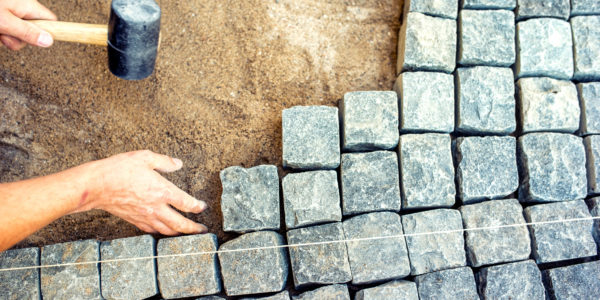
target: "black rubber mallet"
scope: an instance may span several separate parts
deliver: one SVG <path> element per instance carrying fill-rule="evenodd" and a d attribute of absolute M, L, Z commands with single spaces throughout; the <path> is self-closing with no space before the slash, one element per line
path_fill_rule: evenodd
<path fill-rule="evenodd" d="M 118 77 L 127 80 L 141 80 L 151 75 L 154 69 L 159 44 L 161 11 L 157 3 L 153 0 L 112 0 L 110 17 L 108 26 L 43 20 L 29 21 L 51 34 L 55 40 L 107 46 L 108 52 L 108 65 L 111 72 Z"/>

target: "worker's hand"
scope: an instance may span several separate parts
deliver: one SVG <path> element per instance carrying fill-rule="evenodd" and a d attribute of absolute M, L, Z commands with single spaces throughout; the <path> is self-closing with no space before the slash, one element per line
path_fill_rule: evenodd
<path fill-rule="evenodd" d="M 56 20 L 57 18 L 51 11 L 35 0 L 0 0 L 0 42 L 10 49 L 15 50 L 20 50 L 27 44 L 43 47 L 50 47 L 53 43 L 53 38 L 49 33 L 40 29 L 34 25 L 24 21 L 25 20 L 41 19 Z"/>
<path fill-rule="evenodd" d="M 186 218 L 175 210 L 171 206 L 185 212 L 200 213 L 206 209 L 206 203 L 195 199 L 164 178 L 158 172 L 172 172 L 178 170 L 182 167 L 182 161 L 177 159 L 147 151 L 136 151 L 117 155 L 101 160 L 82 165 L 84 176 L 89 176 L 91 188 L 83 194 L 78 212 L 93 209 L 101 209 L 122 218 L 148 233 L 154 233 L 159 232 L 165 235 L 175 235 L 181 233 L 207 233 L 207 228 Z"/>

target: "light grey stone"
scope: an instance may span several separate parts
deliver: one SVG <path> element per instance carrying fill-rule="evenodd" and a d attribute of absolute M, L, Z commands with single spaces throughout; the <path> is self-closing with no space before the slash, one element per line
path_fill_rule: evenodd
<path fill-rule="evenodd" d="M 518 20 L 521 20 L 529 18 L 546 17 L 552 17 L 567 20 L 570 14 L 570 5 L 569 0 L 517 0 L 517 6 L 516 11 Z"/>
<path fill-rule="evenodd" d="M 270 165 L 262 165 L 247 169 L 240 167 L 230 167 L 225 169 L 220 172 L 220 177 L 223 189 L 221 197 L 221 208 L 223 216 L 223 231 L 229 231 L 242 232 L 275 229 L 273 230 L 278 230 L 280 226 L 279 193 L 279 179 L 276 166 Z"/>
<path fill-rule="evenodd" d="M 352 92 L 346 93 L 340 103 L 340 112 L 342 123 L 342 146 L 345 151 L 387 150 L 397 147 L 399 136 L 398 128 L 399 124 L 398 99 L 397 94 L 393 91 L 367 91 L 365 92 Z"/>
<path fill-rule="evenodd" d="M 574 70 L 573 57 L 573 44 L 570 24 L 566 21 L 550 18 L 538 18 L 517 23 L 517 51 L 516 72 L 517 78 L 539 76 L 544 76 L 559 79 L 570 80 L 573 75 Z"/>
<path fill-rule="evenodd" d="M 508 227 L 492 229 L 486 229 L 467 231 L 465 234 L 465 239 L 469 264 L 474 267 L 523 260 L 529 258 L 531 251 L 529 234 L 526 225 L 516 227 Z M 463 222 L 465 229 L 484 228 L 497 226 L 523 224 L 525 223 L 522 207 L 516 199 L 508 199 L 506 200 L 499 200 L 489 201 L 477 204 L 463 206 L 459 209 L 462 215 Z"/>
<path fill-rule="evenodd" d="M 571 0 L 571 17 L 575 16 L 584 15 L 593 15 L 600 14 L 600 1 L 594 0 Z"/>
<path fill-rule="evenodd" d="M 600 134 L 600 82 L 595 82 L 593 83 L 581 83 L 577 85 L 581 110 L 582 110 L 581 119 L 581 132 L 583 135 L 592 134 Z"/>
<path fill-rule="evenodd" d="M 456 103 L 457 101 L 456 131 L 469 134 L 511 134 L 516 130 L 515 109 L 516 104 L 515 97 L 514 74 L 510 68 L 488 67 L 480 66 L 469 68 L 458 68 L 456 75 Z"/>
<path fill-rule="evenodd" d="M 454 81 L 452 75 L 442 73 L 426 72 L 405 72 L 400 75 L 395 82 L 394 89 L 398 94 L 400 99 L 400 128 L 401 132 L 432 132 L 449 133 L 454 130 Z"/>
<path fill-rule="evenodd" d="M 578 130 L 580 125 L 580 109 L 577 96 L 577 90 L 575 85 L 570 81 L 557 80 L 550 78 L 543 77 L 541 78 L 523 78 L 518 80 L 517 84 L 519 92 L 520 118 L 523 132 L 550 131 L 572 133 Z"/>
<path fill-rule="evenodd" d="M 408 9 L 404 11 L 413 12 L 417 12 L 428 15 L 438 17 L 452 19 L 456 19 L 458 11 L 458 0 L 442 0 L 444 1 L 436 0 L 406 0 L 404 2 Z"/>
<path fill-rule="evenodd" d="M 98 262 L 100 257 L 99 254 L 99 243 L 95 240 L 83 240 L 45 246 L 41 248 L 41 266 L 48 265 L 93 262 L 88 264 L 66 266 L 45 268 L 41 269 L 41 291 L 44 299 L 101 299 L 100 280 L 100 275 Z"/>
<path fill-rule="evenodd" d="M 589 203 L 590 211 L 592 217 L 600 217 L 600 197 L 596 197 L 589 200 L 588 199 Z M 595 219 L 594 222 L 592 234 L 594 238 L 596 241 L 598 247 L 598 251 L 600 251 L 600 219 Z"/>
<path fill-rule="evenodd" d="M 350 153 L 342 155 L 341 171 L 342 211 L 344 215 L 351 215 L 365 212 L 382 211 L 399 211 L 401 208 L 398 162 L 397 153 L 390 151 L 375 151 L 377 152 L 359 153 Z"/>
<path fill-rule="evenodd" d="M 154 256 L 155 254 L 156 242 L 151 235 L 145 235 L 133 237 L 125 238 L 102 242 L 100 246 L 100 254 L 101 260 L 127 259 L 147 257 L 153 257 L 149 259 L 101 263 L 101 289 L 103 298 L 108 299 L 143 299 L 151 297 L 158 293 L 158 287 L 156 279 L 156 262 Z"/>
<path fill-rule="evenodd" d="M 600 194 L 600 135 L 592 135 L 584 138 L 584 143 L 586 151 L 586 164 L 587 174 L 588 190 L 588 194 L 595 195 Z"/>
<path fill-rule="evenodd" d="M 409 12 L 401 27 L 399 35 L 398 52 L 398 62 L 397 69 L 399 74 L 402 71 L 439 71 L 447 73 L 453 72 L 456 64 L 456 47 L 457 43 L 456 20 L 432 17 L 416 12 Z"/>
<path fill-rule="evenodd" d="M 240 300 L 290 300 L 289 292 L 288 291 L 284 291 L 273 295 L 264 297 L 252 298 L 243 298 Z"/>
<path fill-rule="evenodd" d="M 528 226 L 531 234 L 533 255 L 537 263 L 541 263 L 554 262 L 578 258 L 593 256 L 597 254 L 596 244 L 592 235 L 593 223 L 590 213 L 584 201 L 582 200 L 571 201 L 536 205 L 525 208 L 525 217 L 528 223 L 541 223 Z M 567 221 L 552 223 L 542 223 L 550 221 L 579 219 L 580 218 L 589 218 L 585 220 Z"/>
<path fill-rule="evenodd" d="M 282 183 L 286 227 L 289 229 L 322 223 L 341 221 L 342 217 L 338 185 L 337 172 L 332 170 L 326 171 L 312 171 L 301 173 L 290 173 L 283 178 Z"/>
<path fill-rule="evenodd" d="M 340 152 L 339 123 L 338 110 L 336 107 L 316 106 L 297 106 L 288 109 L 284 109 L 282 113 L 283 165 L 286 168 L 301 170 L 328 169 L 334 169 L 338 167 L 340 163 Z"/>
<path fill-rule="evenodd" d="M 350 297 L 348 289 L 346 285 L 337 284 L 335 285 L 330 285 L 315 289 L 311 291 L 305 292 L 297 296 L 293 297 L 294 300 L 325 300 L 323 299 L 332 300 L 350 300 Z"/>
<path fill-rule="evenodd" d="M 346 239 L 351 240 L 359 240 L 346 243 L 350 265 L 352 273 L 352 284 L 365 284 L 407 277 L 410 273 L 410 265 L 405 240 L 403 234 L 401 219 L 399 215 L 392 212 L 375 212 L 377 213 L 364 214 L 348 219 L 343 222 L 343 228 Z M 364 240 L 359 239 L 376 238 L 391 237 L 386 239 Z"/>
<path fill-rule="evenodd" d="M 537 266 L 533 260 L 524 261 L 482 268 L 476 275 L 480 295 L 484 300 L 493 299 L 535 300 L 545 300 L 546 296 L 541 273 Z"/>
<path fill-rule="evenodd" d="M 515 63 L 516 54 L 515 49 L 515 29 L 514 12 L 506 10 L 461 10 L 459 17 L 459 38 L 458 61 L 460 65 L 476 65 L 499 66 L 508 67 Z"/>
<path fill-rule="evenodd" d="M 394 281 L 374 287 L 361 290 L 356 293 L 355 300 L 387 300 L 392 299 L 415 300 L 419 300 L 417 288 L 415 282 L 400 280 L 396 280 L 398 281 Z"/>
<path fill-rule="evenodd" d="M 288 244 L 292 245 L 297 244 L 331 242 L 335 242 L 314 245 L 296 246 L 290 246 L 289 251 L 295 288 L 302 288 L 308 285 L 321 284 L 343 283 L 351 281 L 352 277 L 346 245 L 342 242 L 345 239 L 341 222 L 328 224 L 304 228 L 294 229 L 287 232 Z"/>
<path fill-rule="evenodd" d="M 0 299 L 7 300 L 30 299 L 41 299 L 39 269 L 34 268 L 32 269 L 6 271 L 0 271 Z M 39 248 L 26 248 L 22 249 L 8 250 L 0 253 L 0 269 L 27 267 L 34 267 L 39 266 L 40 258 L 40 252 Z"/>
<path fill-rule="evenodd" d="M 401 173 L 402 195 L 402 209 L 411 209 L 437 207 L 451 207 L 455 202 L 455 195 L 456 193 L 454 179 L 455 175 L 452 158 L 451 145 L 451 139 L 449 135 L 445 134 L 409 134 L 401 136 L 399 149 Z"/>
<path fill-rule="evenodd" d="M 600 261 L 596 261 L 569 266 L 556 268 L 545 271 L 549 284 L 549 292 L 552 299 L 600 299 Z"/>
<path fill-rule="evenodd" d="M 575 65 L 573 79 L 580 81 L 587 81 L 600 80 L 600 60 L 597 59 L 600 57 L 600 16 L 578 16 L 570 19 L 573 37 L 574 57 Z"/>
<path fill-rule="evenodd" d="M 402 216 L 402 222 L 408 249 L 411 267 L 411 275 L 417 275 L 452 268 L 466 266 L 466 260 L 463 233 L 458 231 L 454 232 L 441 232 L 439 231 L 459 230 L 463 230 L 461 216 L 458 210 L 448 209 L 436 209 Z M 437 232 L 434 234 L 427 234 L 432 232 Z"/>
<path fill-rule="evenodd" d="M 582 138 L 570 134 L 552 133 L 530 133 L 518 138 L 518 146 L 519 164 L 521 175 L 521 184 L 519 188 L 519 201 L 524 202 L 546 202 L 567 201 L 575 199 L 582 199 L 587 195 L 586 162 L 585 152 Z"/>
<path fill-rule="evenodd" d="M 467 9 L 504 9 L 513 10 L 516 6 L 516 0 L 461 0 L 462 8 Z"/>
<path fill-rule="evenodd" d="M 158 279 L 161 295 L 166 299 L 208 295 L 216 294 L 221 292 L 221 278 L 216 254 L 211 252 L 216 251 L 218 244 L 216 235 L 212 234 L 202 234 L 160 239 L 157 245 L 157 252 L 158 256 L 165 256 L 179 254 L 209 252 L 211 254 L 164 257 L 157 258 Z"/>
<path fill-rule="evenodd" d="M 420 298 L 420 300 L 426 300 L 430 299 L 434 300 L 441 299 L 453 299 L 474 300 L 478 300 L 479 298 L 473 273 L 471 269 L 467 267 L 446 270 L 420 275 L 415 277 L 415 281 L 417 285 Z"/>
<path fill-rule="evenodd" d="M 226 299 L 218 296 L 204 296 L 206 297 L 202 297 L 195 299 L 198 300 L 224 300 Z"/>

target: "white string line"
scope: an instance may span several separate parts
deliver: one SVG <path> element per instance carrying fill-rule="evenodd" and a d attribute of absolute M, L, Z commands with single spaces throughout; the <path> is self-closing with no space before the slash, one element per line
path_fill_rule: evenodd
<path fill-rule="evenodd" d="M 570 219 L 546 221 L 503 225 L 460 229 L 426 232 L 403 234 L 384 236 L 361 238 L 347 239 L 317 242 L 280 245 L 261 247 L 219 250 L 196 252 L 172 254 L 150 256 L 130 258 L 110 259 L 93 261 L 70 263 L 55 264 L 35 266 L 19 267 L 0 269 L 0 272 L 17 271 L 24 270 L 63 267 L 103 263 L 114 263 L 153 259 L 181 257 L 230 253 L 289 248 L 326 245 L 340 243 L 346 243 L 378 240 L 431 235 L 456 233 L 460 233 L 472 231 L 477 231 L 530 226 L 563 223 L 593 220 L 600 220 L 600 216 L 595 217 L 577 218 Z"/>

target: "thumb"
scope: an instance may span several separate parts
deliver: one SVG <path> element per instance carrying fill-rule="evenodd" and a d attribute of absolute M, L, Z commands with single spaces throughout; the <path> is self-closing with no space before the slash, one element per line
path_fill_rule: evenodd
<path fill-rule="evenodd" d="M 53 39 L 51 35 L 47 32 L 42 30 L 36 26 L 17 17 L 10 14 L 6 16 L 7 20 L 5 20 L 4 34 L 12 36 L 32 45 L 42 47 L 50 47 L 53 43 Z"/>

